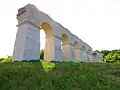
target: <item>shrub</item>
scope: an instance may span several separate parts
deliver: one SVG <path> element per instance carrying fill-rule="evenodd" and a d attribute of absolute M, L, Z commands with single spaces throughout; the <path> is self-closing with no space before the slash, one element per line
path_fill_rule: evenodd
<path fill-rule="evenodd" d="M 7 63 L 12 62 L 12 57 L 11 56 L 7 56 L 7 58 L 2 58 L 4 59 L 0 62 L 3 63 Z"/>
<path fill-rule="evenodd" d="M 55 63 L 47 61 L 41 60 L 40 61 L 42 66 L 45 71 L 48 72 L 54 69 L 52 68 L 55 68 Z"/>

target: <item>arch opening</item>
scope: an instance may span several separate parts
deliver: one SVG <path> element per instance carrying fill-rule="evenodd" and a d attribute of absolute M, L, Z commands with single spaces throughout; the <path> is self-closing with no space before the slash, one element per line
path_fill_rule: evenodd
<path fill-rule="evenodd" d="M 40 25 L 41 31 L 39 31 L 43 33 L 43 30 L 45 35 L 43 35 L 47 37 L 43 38 L 43 40 L 39 39 L 43 42 L 44 42 L 44 45 L 41 43 L 44 49 L 44 60 L 49 61 L 53 60 L 54 52 L 54 38 L 53 34 L 54 34 L 51 26 L 47 23 L 43 23 Z"/>
<path fill-rule="evenodd" d="M 74 44 L 74 52 L 75 60 L 79 61 L 80 59 L 80 47 L 77 41 L 75 41 Z"/>
<path fill-rule="evenodd" d="M 69 50 L 70 52 L 69 47 L 69 39 L 67 35 L 65 34 L 63 34 L 61 38 L 61 45 L 62 55 L 62 59 L 65 60 L 69 60 Z"/>
<path fill-rule="evenodd" d="M 43 29 L 41 29 L 40 32 L 40 59 L 44 60 L 44 52 L 46 39 L 44 38 L 46 37 L 45 33 Z"/>

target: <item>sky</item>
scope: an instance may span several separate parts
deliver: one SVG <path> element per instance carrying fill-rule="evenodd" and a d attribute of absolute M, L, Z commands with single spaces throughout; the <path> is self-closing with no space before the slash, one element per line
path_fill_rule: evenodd
<path fill-rule="evenodd" d="M 35 5 L 39 10 L 44 12 L 49 15 L 52 19 L 61 24 L 71 32 L 76 35 L 85 42 L 90 45 L 93 49 L 94 50 L 105 50 L 120 49 L 120 41 L 119 43 L 120 35 L 120 0 L 1 0 L 0 3 L 0 57 L 3 57 L 8 55 L 12 56 L 14 45 L 15 40 L 17 31 L 17 29 L 16 25 L 18 24 L 17 21 L 16 16 L 19 8 L 20 8 L 28 4 L 29 3 Z M 45 35 L 43 31 L 42 31 L 40 35 L 41 44 L 41 48 L 44 48 L 45 39 Z"/>

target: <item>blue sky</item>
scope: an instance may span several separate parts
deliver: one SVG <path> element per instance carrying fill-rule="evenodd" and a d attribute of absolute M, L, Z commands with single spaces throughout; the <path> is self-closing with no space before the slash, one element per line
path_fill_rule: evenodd
<path fill-rule="evenodd" d="M 14 46 L 15 36 L 16 38 L 17 26 L 16 28 L 17 23 L 16 14 L 17 14 L 17 10 L 22 7 L 29 3 L 33 4 L 40 10 L 46 13 L 52 18 L 56 21 L 62 24 L 64 27 L 69 29 L 72 33 L 76 35 L 81 39 L 89 44 L 93 49 L 94 50 L 98 49 L 99 50 L 107 49 L 108 50 L 116 49 L 120 49 L 120 41 L 119 43 L 120 35 L 120 0 L 11 0 L 2 0 L 0 3 L 0 49 L 0 57 L 8 55 L 12 55 Z M 44 48 L 44 38 L 45 36 L 43 32 L 41 34 L 41 43 L 42 43 L 41 47 Z"/>

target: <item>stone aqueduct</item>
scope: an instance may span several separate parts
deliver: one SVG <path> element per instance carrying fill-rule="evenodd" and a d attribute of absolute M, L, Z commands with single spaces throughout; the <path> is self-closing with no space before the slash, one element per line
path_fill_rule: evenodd
<path fill-rule="evenodd" d="M 24 7 L 19 9 L 18 12 L 17 16 L 18 24 L 18 30 L 16 35 L 16 39 L 14 47 L 13 56 L 13 60 L 19 60 L 17 61 L 26 60 L 36 60 L 40 59 L 40 29 L 42 29 L 45 31 L 46 37 L 45 51 L 43 52 L 45 53 L 44 58 L 45 60 L 49 61 L 53 60 L 58 61 L 78 61 L 92 61 L 93 56 L 92 53 L 93 53 L 92 49 L 88 44 L 84 42 L 76 36 L 72 34 L 69 30 L 65 28 L 60 24 L 51 19 L 48 15 L 38 10 L 35 5 L 30 4 L 28 4 Z M 61 43 L 62 41 L 62 45 Z"/>

